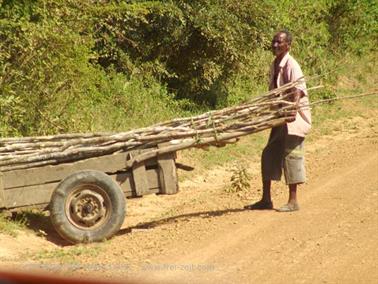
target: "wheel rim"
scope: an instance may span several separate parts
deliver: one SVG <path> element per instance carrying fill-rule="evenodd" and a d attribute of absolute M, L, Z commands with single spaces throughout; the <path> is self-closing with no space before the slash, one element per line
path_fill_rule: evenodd
<path fill-rule="evenodd" d="M 112 210 L 110 198 L 106 192 L 101 188 L 95 185 L 89 184 L 84 184 L 75 188 L 68 197 L 65 206 L 66 215 L 71 223 L 78 228 L 84 230 L 92 230 L 97 228 L 106 223 L 110 216 Z"/>

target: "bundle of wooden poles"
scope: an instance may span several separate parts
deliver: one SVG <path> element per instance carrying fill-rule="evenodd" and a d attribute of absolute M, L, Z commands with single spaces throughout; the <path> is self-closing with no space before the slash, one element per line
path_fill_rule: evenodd
<path fill-rule="evenodd" d="M 301 82 L 297 81 L 282 86 L 248 102 L 240 105 L 219 110 L 212 111 L 193 117 L 175 119 L 148 127 L 125 132 L 115 133 L 65 134 L 52 136 L 9 138 L 0 139 L 0 171 L 5 171 L 30 168 L 63 163 L 69 163 L 85 159 L 111 154 L 115 152 L 149 148 L 151 149 L 133 157 L 126 163 L 126 168 L 132 167 L 134 163 L 138 163 L 165 153 L 173 152 L 193 147 L 204 147 L 209 145 L 222 146 L 240 137 L 280 125 L 293 118 L 296 108 L 295 104 L 290 99 L 292 90 Z"/>

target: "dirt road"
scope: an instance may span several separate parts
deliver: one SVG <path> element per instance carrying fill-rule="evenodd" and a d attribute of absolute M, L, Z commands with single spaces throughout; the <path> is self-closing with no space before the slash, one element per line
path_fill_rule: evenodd
<path fill-rule="evenodd" d="M 72 247 L 64 247 L 54 238 L 46 240 L 30 235 L 29 243 L 38 247 L 27 255 L 33 263 L 47 270 L 52 270 L 52 264 L 60 265 L 62 273 L 69 272 L 78 275 L 100 276 L 109 279 L 133 279 L 165 283 L 377 283 L 378 277 L 378 130 L 374 123 L 367 127 L 309 142 L 307 146 L 308 157 L 307 164 L 309 182 L 301 187 L 299 195 L 301 210 L 293 213 L 280 213 L 273 211 L 245 211 L 242 206 L 258 199 L 259 179 L 257 161 L 251 161 L 249 167 L 254 169 L 252 190 L 244 195 L 225 193 L 224 186 L 231 174 L 225 169 L 217 169 L 182 184 L 182 191 L 176 196 L 153 196 L 129 202 L 129 216 L 121 233 L 106 243 L 90 245 L 86 247 L 98 251 L 95 255 L 85 254 L 71 256 L 71 260 L 80 265 L 73 267 L 57 257 L 33 259 L 31 255 L 41 249 L 70 251 Z M 1 262 L 11 267 L 20 266 L 25 262 L 22 252 L 22 244 L 17 248 L 13 245 L 13 253 Z M 281 183 L 276 183 L 273 192 L 274 206 L 278 207 L 286 202 L 287 194 L 285 186 Z M 152 220 L 142 222 L 148 214 Z"/>
<path fill-rule="evenodd" d="M 193 240 L 189 245 L 185 245 L 185 252 L 180 255 L 175 253 L 156 258 L 152 263 L 194 264 L 209 264 L 209 271 L 193 271 L 185 272 L 183 268 L 170 270 L 151 265 L 151 269 L 162 270 L 150 274 L 151 278 L 165 280 L 174 280 L 178 283 L 185 279 L 186 283 L 356 283 L 377 283 L 378 277 L 378 150 L 376 141 L 357 141 L 334 145 L 329 151 L 327 159 L 319 161 L 316 177 L 311 180 L 301 194 L 302 208 L 300 212 L 285 214 L 271 211 L 259 212 L 239 212 L 228 215 L 217 221 L 216 226 L 209 228 L 212 232 L 209 237 L 202 240 Z M 285 201 L 280 195 L 277 204 Z"/>

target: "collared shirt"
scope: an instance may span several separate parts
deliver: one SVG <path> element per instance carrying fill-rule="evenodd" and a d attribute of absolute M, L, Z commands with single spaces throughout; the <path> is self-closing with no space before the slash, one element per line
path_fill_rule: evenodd
<path fill-rule="evenodd" d="M 299 102 L 300 109 L 296 115 L 295 121 L 287 123 L 288 133 L 290 135 L 294 135 L 302 137 L 305 137 L 309 131 L 311 127 L 311 114 L 309 106 L 308 108 L 309 100 L 305 80 L 301 79 L 300 84 L 295 87 L 302 92 L 302 95 Z M 269 89 L 271 90 L 277 87 L 279 87 L 287 83 L 296 81 L 304 77 L 301 69 L 298 63 L 288 52 L 282 59 L 279 65 L 278 75 L 275 81 L 275 70 L 274 61 L 271 67 L 270 78 L 270 82 Z"/>

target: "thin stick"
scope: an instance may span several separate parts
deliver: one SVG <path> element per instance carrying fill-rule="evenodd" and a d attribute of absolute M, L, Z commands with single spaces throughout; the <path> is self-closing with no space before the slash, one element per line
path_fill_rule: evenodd
<path fill-rule="evenodd" d="M 364 93 L 362 94 L 349 96 L 341 97 L 337 97 L 328 99 L 320 100 L 313 102 L 307 105 L 307 106 L 311 106 L 328 102 L 333 101 L 347 99 L 357 98 L 369 96 L 378 95 L 378 89 L 371 92 Z"/>

